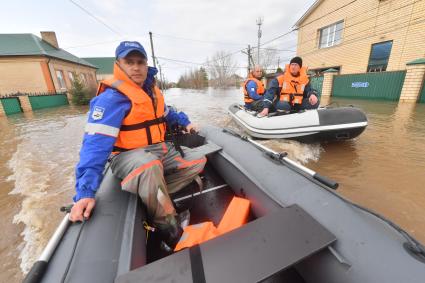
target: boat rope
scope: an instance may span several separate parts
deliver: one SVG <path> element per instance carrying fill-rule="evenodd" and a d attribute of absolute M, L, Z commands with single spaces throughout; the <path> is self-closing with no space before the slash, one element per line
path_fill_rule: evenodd
<path fill-rule="evenodd" d="M 403 244 L 403 246 L 409 254 L 421 262 L 425 263 L 425 248 L 422 244 L 406 231 L 402 228 L 390 220 L 380 214 L 360 205 L 353 202 L 340 195 L 321 182 L 316 182 L 319 186 L 335 196 L 344 202 L 362 211 L 370 214 L 383 221 L 398 232 L 407 242 Z M 271 150 L 267 151 L 265 145 L 260 148 L 250 139 L 246 136 L 239 134 L 232 130 L 224 128 L 223 131 L 241 139 L 249 142 L 255 145 L 259 149 L 265 153 L 270 158 L 274 160 L 278 161 L 282 164 L 287 165 L 283 159 L 286 155 L 286 153 L 275 153 Z"/>

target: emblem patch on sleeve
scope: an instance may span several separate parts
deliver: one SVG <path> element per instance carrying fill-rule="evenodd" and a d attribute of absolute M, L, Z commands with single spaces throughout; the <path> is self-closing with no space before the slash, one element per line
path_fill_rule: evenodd
<path fill-rule="evenodd" d="M 97 106 L 94 107 L 94 108 L 91 116 L 93 120 L 98 120 L 102 119 L 105 111 L 105 108 Z"/>

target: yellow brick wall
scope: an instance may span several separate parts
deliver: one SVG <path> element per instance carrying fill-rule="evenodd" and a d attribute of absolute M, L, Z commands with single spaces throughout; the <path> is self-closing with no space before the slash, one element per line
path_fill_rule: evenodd
<path fill-rule="evenodd" d="M 74 72 L 78 75 L 82 73 L 86 74 L 87 80 L 86 86 L 92 88 L 97 88 L 96 75 L 96 69 L 56 59 L 50 59 L 39 57 L 8 57 L 6 58 L 0 58 L 0 96 L 2 95 L 20 92 L 25 93 L 44 92 L 48 92 L 48 88 L 46 82 L 40 62 L 48 62 L 49 67 L 55 88 L 57 92 L 69 90 L 71 86 L 69 78 L 68 72 Z M 66 89 L 61 89 L 57 80 L 56 70 L 62 70 L 66 85 Z"/>
<path fill-rule="evenodd" d="M 59 91 L 65 91 L 71 89 L 71 82 L 69 78 L 69 72 L 75 72 L 78 76 L 83 73 L 86 74 L 87 80 L 86 86 L 90 88 L 97 88 L 96 75 L 96 69 L 59 60 L 55 59 L 51 59 L 49 63 L 49 67 L 51 72 L 55 87 Z M 66 86 L 67 88 L 61 89 L 59 85 L 56 73 L 57 70 L 62 70 Z"/>
<path fill-rule="evenodd" d="M 311 69 L 341 66 L 341 74 L 366 72 L 372 44 L 392 40 L 393 44 L 388 64 L 387 71 L 406 69 L 406 63 L 412 60 L 425 57 L 425 0 L 356 0 L 323 0 L 310 15 L 299 24 L 297 54 L 302 57 L 306 65 Z M 319 29 L 334 23 L 344 19 L 344 27 L 342 35 L 342 43 L 333 47 L 318 49 L 319 38 Z M 338 8 L 347 4 L 347 6 L 334 12 Z"/>
<path fill-rule="evenodd" d="M 46 92 L 47 88 L 40 64 L 43 59 L 31 58 L 0 58 L 0 96 L 2 95 L 20 92 Z"/>

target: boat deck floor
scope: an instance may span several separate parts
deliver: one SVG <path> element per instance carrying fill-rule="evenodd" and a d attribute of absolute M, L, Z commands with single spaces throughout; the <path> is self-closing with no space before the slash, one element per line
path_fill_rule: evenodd
<path fill-rule="evenodd" d="M 212 221 L 216 226 L 219 223 L 227 207 L 235 194 L 231 187 L 225 185 L 224 181 L 208 163 L 204 171 L 201 175 L 203 183 L 203 189 L 204 193 L 199 194 L 192 197 L 192 194 L 199 192 L 198 184 L 194 182 L 171 196 L 174 200 L 187 197 L 186 199 L 174 202 L 178 213 L 189 209 L 190 213 L 190 224 L 195 224 L 207 221 Z M 261 282 L 280 282 L 301 283 L 305 282 L 294 267 L 290 267 Z M 160 240 L 153 236 L 148 238 L 147 253 L 147 264 L 153 262 L 171 254 L 160 247 Z M 256 219 L 251 213 L 248 222 Z M 217 188 L 210 191 L 211 188 Z"/>

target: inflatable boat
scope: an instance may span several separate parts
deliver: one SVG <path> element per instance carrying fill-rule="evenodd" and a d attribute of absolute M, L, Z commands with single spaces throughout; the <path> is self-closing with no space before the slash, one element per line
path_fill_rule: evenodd
<path fill-rule="evenodd" d="M 354 107 L 319 108 L 314 110 L 307 110 L 296 113 L 281 115 L 277 115 L 273 113 L 266 117 L 258 118 L 256 112 L 249 111 L 239 104 L 232 104 L 229 108 L 229 113 L 233 119 L 238 124 L 252 137 L 267 139 L 277 138 L 288 139 L 293 139 L 305 142 L 336 141 L 351 139 L 360 135 L 365 129 L 368 123 L 366 115 L 359 109 Z"/>
<path fill-rule="evenodd" d="M 425 249 L 419 242 L 395 224 L 379 215 L 341 197 L 335 190 L 337 183 L 290 160 L 284 154 L 271 151 L 247 137 L 234 132 L 213 127 L 207 127 L 201 133 L 206 140 L 191 146 L 197 146 L 207 154 L 208 161 L 204 171 L 201 175 L 203 190 L 198 191 L 194 183 L 172 196 L 178 210 L 190 211 L 190 223 L 195 224 L 208 220 L 217 224 L 232 198 L 236 196 L 249 200 L 250 204 L 249 221 L 241 227 L 195 246 L 173 253 L 162 250 L 153 232 L 147 239 L 144 224 L 148 220 L 144 207 L 136 196 L 120 190 L 120 182 L 108 169 L 97 195 L 96 208 L 90 220 L 82 223 L 70 224 L 66 216 L 41 256 L 27 276 L 24 282 L 176 282 L 218 282 L 301 282 L 330 283 L 425 282 Z"/>

